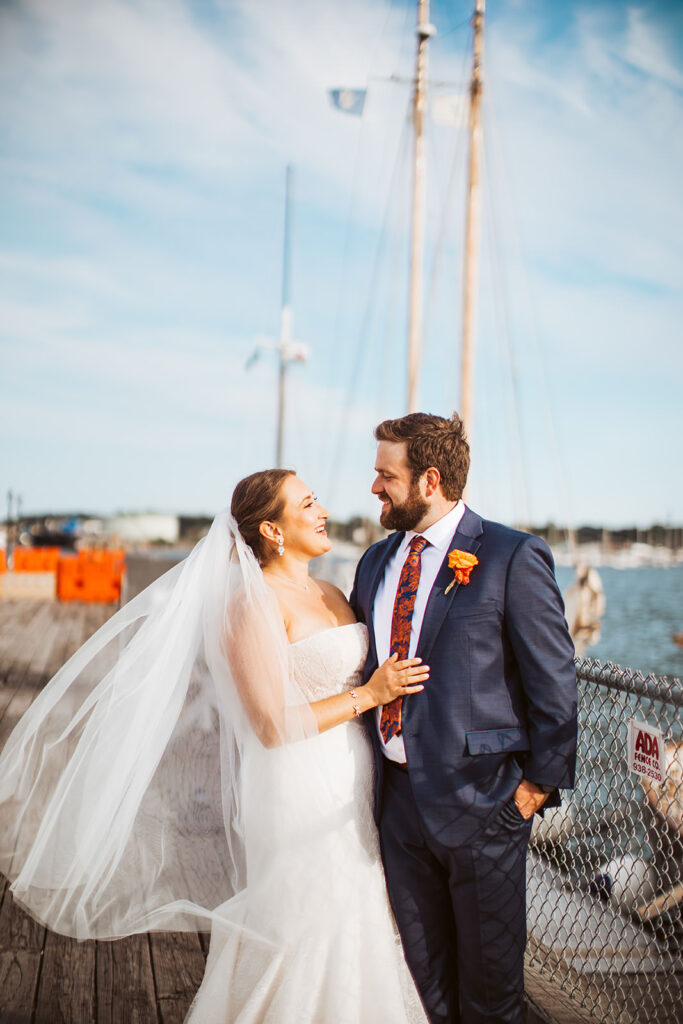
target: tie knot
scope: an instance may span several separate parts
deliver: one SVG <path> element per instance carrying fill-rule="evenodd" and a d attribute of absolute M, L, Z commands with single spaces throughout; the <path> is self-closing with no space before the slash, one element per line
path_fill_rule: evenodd
<path fill-rule="evenodd" d="M 411 552 L 414 553 L 421 554 L 424 549 L 429 543 L 424 536 L 415 536 L 410 543 Z"/>

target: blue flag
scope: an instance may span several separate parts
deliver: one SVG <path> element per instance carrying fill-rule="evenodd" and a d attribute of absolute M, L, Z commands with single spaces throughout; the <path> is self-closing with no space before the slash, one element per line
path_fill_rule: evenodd
<path fill-rule="evenodd" d="M 357 116 L 362 116 L 366 98 L 366 89 L 330 89 L 328 94 L 333 105 L 338 109 L 345 113 Z"/>

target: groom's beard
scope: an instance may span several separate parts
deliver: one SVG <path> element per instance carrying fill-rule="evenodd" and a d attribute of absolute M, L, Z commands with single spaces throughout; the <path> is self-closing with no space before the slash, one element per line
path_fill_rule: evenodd
<path fill-rule="evenodd" d="M 400 531 L 413 531 L 429 510 L 429 505 L 421 495 L 418 483 L 412 483 L 407 499 L 401 505 L 391 504 L 389 509 L 380 513 L 380 524 L 385 528 Z M 385 492 L 378 496 L 384 501 L 392 501 Z"/>

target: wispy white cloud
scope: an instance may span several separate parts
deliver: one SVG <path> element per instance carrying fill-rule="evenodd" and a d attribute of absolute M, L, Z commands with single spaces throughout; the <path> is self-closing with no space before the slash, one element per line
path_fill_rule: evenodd
<path fill-rule="evenodd" d="M 645 8 L 631 5 L 626 8 L 627 28 L 623 58 L 646 75 L 678 90 L 683 90 L 683 74 L 674 61 L 671 50 L 663 33 L 650 22 Z"/>
<path fill-rule="evenodd" d="M 118 298 L 124 298 L 130 293 L 122 286 L 104 269 L 80 259 L 59 256 L 52 259 L 31 254 L 0 250 L 0 273 L 7 279 L 33 282 L 38 287 L 58 288 L 67 285 L 77 289 Z M 4 320 L 5 326 L 8 327 L 8 321 Z"/>

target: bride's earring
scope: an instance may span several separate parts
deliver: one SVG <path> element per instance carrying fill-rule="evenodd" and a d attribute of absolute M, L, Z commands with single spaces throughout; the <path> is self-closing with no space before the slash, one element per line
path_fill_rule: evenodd
<path fill-rule="evenodd" d="M 278 546 L 277 551 L 278 551 L 278 555 L 282 557 L 284 554 L 285 550 L 284 546 L 283 539 L 284 538 L 280 537 L 278 542 Z"/>

